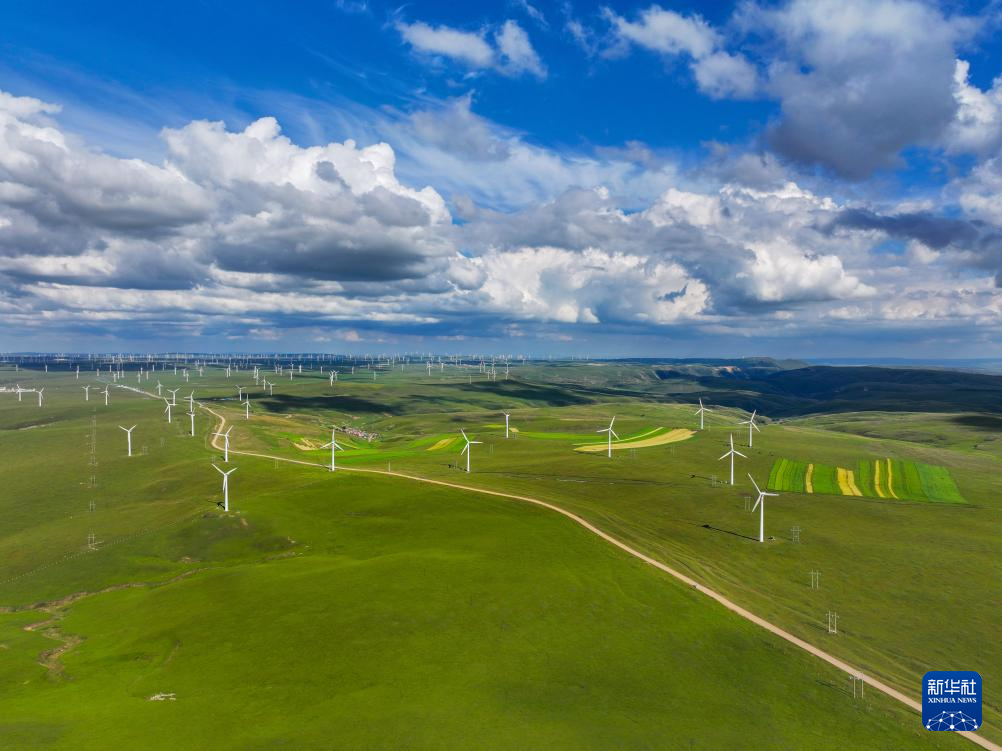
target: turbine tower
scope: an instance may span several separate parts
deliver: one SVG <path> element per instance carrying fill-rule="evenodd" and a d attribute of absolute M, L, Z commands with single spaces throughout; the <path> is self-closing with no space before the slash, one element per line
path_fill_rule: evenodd
<path fill-rule="evenodd" d="M 233 468 L 227 471 L 221 470 L 216 464 L 211 465 L 223 476 L 223 485 L 222 485 L 224 500 L 224 511 L 228 513 L 229 512 L 228 493 L 228 485 L 229 475 L 237 470 L 237 468 Z"/>
<path fill-rule="evenodd" d="M 730 484 L 734 486 L 734 456 L 740 456 L 743 458 L 747 458 L 745 455 L 737 451 L 734 447 L 733 438 L 733 434 L 731 434 L 729 438 L 730 442 L 730 449 L 717 460 L 722 460 L 730 456 Z"/>
<path fill-rule="evenodd" d="M 601 429 L 595 432 L 599 433 L 606 432 L 608 439 L 608 444 L 607 455 L 611 460 L 612 442 L 613 435 L 618 441 L 619 437 L 613 429 L 613 425 L 616 418 L 615 415 L 610 422 L 609 427 L 605 429 Z"/>
<path fill-rule="evenodd" d="M 505 436 L 507 440 L 509 437 L 509 422 L 510 414 L 504 411 L 505 423 Z"/>
<path fill-rule="evenodd" d="M 753 447 L 753 430 L 761 432 L 755 421 L 757 410 L 754 410 L 749 419 L 744 421 L 740 421 L 739 424 L 748 424 L 748 446 Z"/>
<path fill-rule="evenodd" d="M 219 436 L 224 438 L 224 463 L 228 463 L 229 438 L 229 434 L 232 429 L 232 426 L 224 432 L 214 432 L 212 436 Z"/>
<path fill-rule="evenodd" d="M 329 443 L 322 446 L 321 448 L 331 448 L 331 458 L 330 471 L 334 472 L 336 468 L 335 463 L 335 454 L 336 450 L 345 450 L 335 441 L 335 429 L 332 427 L 331 440 Z"/>
<path fill-rule="evenodd" d="M 694 414 L 699 416 L 700 420 L 700 430 L 704 430 L 704 414 L 708 412 L 712 412 L 712 410 L 705 408 L 700 397 L 699 402 L 699 408 Z"/>
<path fill-rule="evenodd" d="M 757 484 L 752 476 L 748 474 L 749 479 L 751 480 L 758 494 L 758 497 L 752 511 L 760 507 L 760 518 L 759 543 L 764 542 L 764 527 L 765 497 L 775 497 L 779 494 L 762 491 Z"/>
<path fill-rule="evenodd" d="M 118 426 L 127 433 L 127 456 L 130 457 L 132 456 L 131 445 L 131 439 L 132 431 L 135 429 L 136 425 L 128 428 L 122 426 Z"/>
<path fill-rule="evenodd" d="M 471 446 L 475 444 L 480 444 L 483 442 L 477 441 L 471 441 L 466 435 L 464 430 L 461 429 L 462 435 L 466 443 L 460 454 L 466 454 L 466 472 L 470 473 L 471 469 L 470 458 L 472 453 Z"/>

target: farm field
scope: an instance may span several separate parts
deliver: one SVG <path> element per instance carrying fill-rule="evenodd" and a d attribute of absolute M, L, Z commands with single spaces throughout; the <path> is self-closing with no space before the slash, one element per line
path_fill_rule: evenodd
<path fill-rule="evenodd" d="M 991 687 L 1002 661 L 992 640 L 998 509 L 993 456 L 766 420 L 752 450 L 742 445 L 741 411 L 718 407 L 701 432 L 689 406 L 520 381 L 503 383 L 406 374 L 343 376 L 333 390 L 319 373 L 276 384 L 274 396 L 251 390 L 248 420 L 228 379 L 215 368 L 177 396 L 196 391 L 196 436 L 188 435 L 188 419 L 168 424 L 153 398 L 111 388 L 111 404 L 87 402 L 74 378 L 49 373 L 44 414 L 10 397 L 0 401 L 0 448 L 15 460 L 3 469 L 8 529 L 0 539 L 0 641 L 17 672 L 34 671 L 30 685 L 0 697 L 0 738 L 15 749 L 40 736 L 53 748 L 86 748 L 87 716 L 121 731 L 121 742 L 133 742 L 148 727 L 168 735 L 194 721 L 193 748 L 232 737 L 235 748 L 309 742 L 335 730 L 356 745 L 379 748 L 378 739 L 348 717 L 379 717 L 388 738 L 408 737 L 419 749 L 455 744 L 469 715 L 502 747 L 518 748 L 542 723 L 554 748 L 664 746 L 681 736 L 712 748 L 767 736 L 779 721 L 790 728 L 781 746 L 884 748 L 965 743 L 911 732 L 916 717 L 874 691 L 854 706 L 846 676 L 728 613 L 712 602 L 546 511 L 474 493 L 352 472 L 352 468 L 383 470 L 542 498 L 569 510 L 792 632 L 912 695 L 928 665 L 975 665 Z M 827 467 L 853 467 L 885 457 L 947 469 L 965 503 L 932 503 L 815 491 L 770 499 L 764 547 L 750 540 L 758 521 L 744 509 L 748 471 L 764 483 L 778 459 L 805 453 Z M 680 685 L 729 684 L 714 713 L 748 702 L 744 680 L 727 671 L 753 665 L 763 714 L 760 729 L 729 720 L 686 731 L 656 706 L 693 700 Z M 917 542 L 932 537 L 947 547 L 963 540 L 964 555 L 934 562 L 937 574 L 971 581 L 970 598 L 945 599 Z M 644 442 L 684 430 L 686 439 L 605 453 L 577 452 L 579 435 L 591 442 L 614 414 L 622 442 Z M 231 429 L 233 514 L 218 510 L 220 449 L 211 444 L 219 415 Z M 315 708 L 301 727 L 242 727 L 264 706 Z M 722 484 L 725 463 L 716 461 L 732 430 L 742 453 L 735 488 Z M 330 425 L 353 425 L 373 440 L 339 433 L 338 472 L 328 472 Z M 260 685 L 238 678 L 247 655 L 270 654 Z M 68 458 L 42 480 L 27 468 L 42 450 Z M 1000 737 L 998 693 L 986 690 L 986 737 Z M 239 709 L 211 730 L 209 718 L 221 694 Z M 462 426 L 474 441 L 471 474 L 461 471 Z M 120 425 L 136 425 L 137 456 L 127 460 Z M 823 629 L 827 609 L 838 609 L 845 630 L 831 638 Z M 392 698 L 401 708 L 399 726 L 387 726 L 379 708 Z M 265 633 L 245 632 L 266 602 Z M 957 621 L 968 625 L 947 644 L 935 639 Z M 64 655 L 44 657 L 67 634 L 74 644 Z M 823 570 L 823 589 L 810 590 L 808 571 Z M 60 725 L 60 701 L 80 708 Z M 501 409 L 519 430 L 505 440 Z M 457 669 L 472 662 L 486 666 L 474 676 Z M 789 541 L 793 524 L 803 529 L 800 545 Z M 567 667 L 582 653 L 590 657 L 569 674 Z M 175 700 L 147 701 L 158 693 L 175 694 Z M 93 435 L 99 464 L 88 462 Z"/>
<path fill-rule="evenodd" d="M 965 503 L 948 469 L 915 461 L 890 459 L 860 460 L 853 469 L 781 458 L 774 461 L 768 480 L 768 488 L 772 490 L 811 494 L 816 493 L 887 499 L 953 503 Z"/>

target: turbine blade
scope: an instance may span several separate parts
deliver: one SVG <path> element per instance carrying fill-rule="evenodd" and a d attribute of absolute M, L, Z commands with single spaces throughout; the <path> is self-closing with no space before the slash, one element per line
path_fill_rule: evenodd
<path fill-rule="evenodd" d="M 741 456 L 743 458 L 747 458 L 747 456 L 740 452 L 736 450 L 734 450 L 734 452 L 737 456 Z"/>
<path fill-rule="evenodd" d="M 757 509 L 759 505 L 762 501 L 762 496 L 760 495 L 753 507 L 752 510 L 753 511 Z"/>

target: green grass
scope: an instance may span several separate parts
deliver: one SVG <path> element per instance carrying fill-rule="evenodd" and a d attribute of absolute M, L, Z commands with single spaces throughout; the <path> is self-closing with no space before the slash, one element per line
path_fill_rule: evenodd
<path fill-rule="evenodd" d="M 191 747 L 308 747 L 343 737 L 345 747 L 522 747 L 671 748 L 694 739 L 694 747 L 889 748 L 959 742 L 912 730 L 918 718 L 867 694 L 868 706 L 852 708 L 846 678 L 717 612 L 714 605 L 542 512 L 483 497 L 242 458 L 234 478 L 235 516 L 221 520 L 214 508 L 220 481 L 208 462 L 222 457 L 207 445 L 208 415 L 200 415 L 196 439 L 164 423 L 155 403 L 124 395 L 105 413 L 82 402 L 74 382 L 51 381 L 44 421 L 8 400 L 0 403 L 4 529 L 0 536 L 0 605 L 18 607 L 129 582 L 164 582 L 188 570 L 207 569 L 162 587 L 118 590 L 80 600 L 65 610 L 59 627 L 85 639 L 64 658 L 67 679 L 49 679 L 35 658 L 56 643 L 21 627 L 45 616 L 34 610 L 0 615 L 0 746 L 84 749 L 101 741 L 144 748 L 135 738 L 191 738 Z M 327 442 L 331 424 L 347 422 L 381 433 L 380 444 L 344 464 L 385 468 L 389 454 L 395 470 L 535 496 L 558 503 L 789 630 L 914 695 L 925 670 L 974 665 L 986 679 L 986 735 L 999 741 L 1002 649 L 995 639 L 994 582 L 1001 578 L 997 456 L 971 446 L 973 427 L 937 421 L 943 443 L 865 436 L 804 422 L 767 424 L 738 466 L 736 488 L 710 485 L 739 411 L 718 408 L 702 433 L 685 442 L 607 457 L 575 453 L 571 441 L 503 437 L 503 429 L 485 429 L 503 408 L 527 432 L 591 435 L 615 413 L 622 436 L 660 425 L 697 426 L 691 407 L 620 395 L 598 398 L 555 384 L 419 382 L 388 375 L 377 387 L 344 379 L 331 403 L 326 379 L 307 377 L 276 385 L 275 400 L 252 394 L 252 420 L 244 421 L 223 377 L 209 370 L 196 395 L 234 419 L 233 446 L 310 461 L 327 461 L 329 453 L 298 451 L 282 433 Z M 915 464 L 922 493 L 945 484 L 922 466 L 946 468 L 965 504 L 845 498 L 815 465 L 813 495 L 785 494 L 768 501 L 766 546 L 750 540 L 758 520 L 744 511 L 748 471 L 762 484 L 780 457 L 822 456 L 831 468 L 892 456 Z M 430 452 L 413 443 L 472 427 L 478 432 L 471 475 L 455 471 L 459 448 Z M 688 700 L 677 686 L 693 684 L 708 706 L 700 723 L 664 711 Z M 126 461 L 118 424 L 138 423 L 149 453 Z M 89 419 L 98 418 L 98 493 L 88 487 Z M 824 611 L 838 609 L 845 632 L 832 639 L 824 633 Z M 965 581 L 964 598 L 937 586 L 945 579 Z M 177 703 L 144 701 L 158 690 L 179 692 Z M 90 530 L 108 543 L 95 553 L 83 550 Z M 808 571 L 823 570 L 823 590 L 810 591 Z M 399 708 L 399 721 L 374 712 L 388 704 Z M 787 529 L 800 525 L 802 544 L 790 544 Z M 956 554 L 930 556 L 929 541 Z M 37 456 L 59 457 L 39 473 Z M 724 698 L 714 705 L 708 686 Z"/>

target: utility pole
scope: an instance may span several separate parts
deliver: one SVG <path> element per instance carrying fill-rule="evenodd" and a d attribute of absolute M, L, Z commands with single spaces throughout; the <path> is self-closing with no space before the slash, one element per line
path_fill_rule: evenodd
<path fill-rule="evenodd" d="M 820 581 L 821 571 L 813 570 L 810 572 L 811 576 L 811 589 L 820 589 Z"/>

